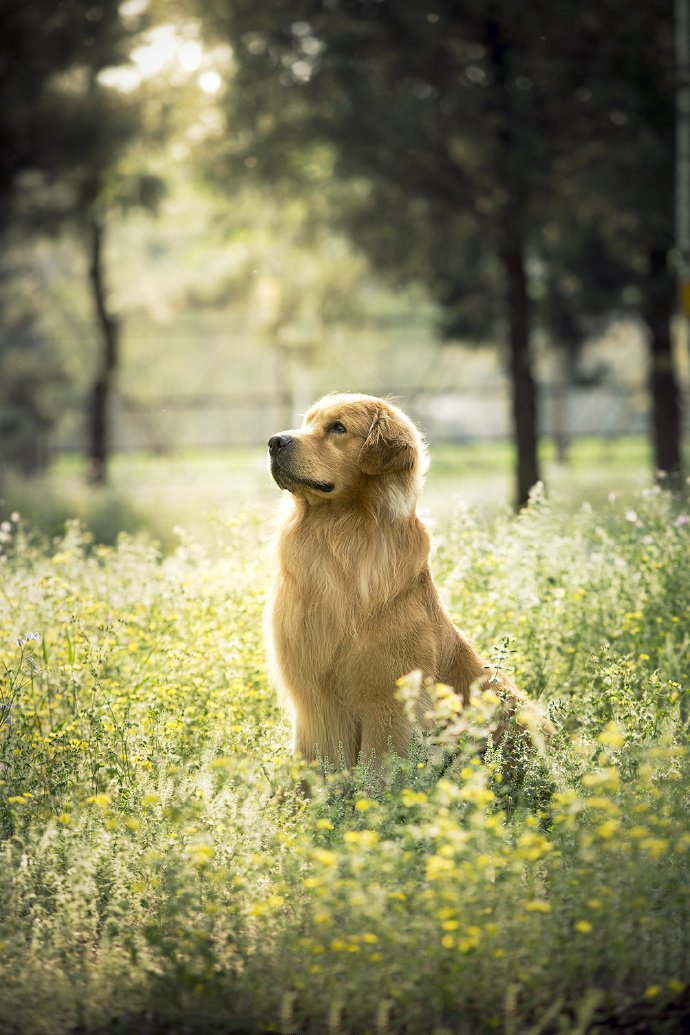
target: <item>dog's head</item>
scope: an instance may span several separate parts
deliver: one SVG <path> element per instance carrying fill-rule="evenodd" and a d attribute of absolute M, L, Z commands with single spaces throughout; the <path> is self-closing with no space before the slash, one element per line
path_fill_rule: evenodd
<path fill-rule="evenodd" d="M 426 467 L 426 453 L 422 437 L 410 419 L 399 409 L 387 401 L 364 395 L 339 394 L 324 397 L 309 410 L 300 429 L 285 431 L 271 437 L 269 444 L 271 473 L 279 486 L 312 503 L 337 501 L 342 504 L 371 506 L 372 501 L 387 503 L 391 509 L 408 513 L 412 510 Z"/>

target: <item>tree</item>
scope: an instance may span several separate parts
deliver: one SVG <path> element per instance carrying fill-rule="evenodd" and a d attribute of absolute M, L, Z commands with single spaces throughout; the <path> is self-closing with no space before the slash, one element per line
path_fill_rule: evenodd
<path fill-rule="evenodd" d="M 140 206 L 151 211 L 156 210 L 164 189 L 163 183 L 158 177 L 147 175 L 123 175 L 106 168 L 91 169 L 85 183 L 81 183 L 76 191 L 79 213 L 76 221 L 84 238 L 88 260 L 88 276 L 100 341 L 99 357 L 93 382 L 89 412 L 89 480 L 97 485 L 106 482 L 111 440 L 111 404 L 120 355 L 120 321 L 111 308 L 106 279 L 105 244 L 108 215 Z"/>
<path fill-rule="evenodd" d="M 500 327 L 507 339 L 517 454 L 517 502 L 523 503 L 538 476 L 536 395 L 531 360 L 531 312 L 527 264 L 534 202 L 548 174 L 547 150 L 536 128 L 541 111 L 520 68 L 534 55 L 541 13 L 528 14 L 507 3 L 454 5 L 365 0 L 360 2 L 304 0 L 300 3 L 214 5 L 215 20 L 234 42 L 237 71 L 231 96 L 235 100 L 230 124 L 239 130 L 236 156 L 269 177 L 299 175 L 300 160 L 315 142 L 333 147 L 336 174 L 362 186 L 344 221 L 379 264 L 401 277 L 421 279 L 446 310 L 448 327 L 456 329 L 472 317 L 484 340 Z"/>
<path fill-rule="evenodd" d="M 122 18 L 119 0 L 109 0 L 96 6 L 88 0 L 64 0 L 58 5 L 48 0 L 32 0 L 23 4 L 4 3 L 0 15 L 0 71 L 3 76 L 4 103 L 0 117 L 0 232 L 14 222 L 33 232 L 49 233 L 67 222 L 85 236 L 89 258 L 89 279 L 94 301 L 101 356 L 92 394 L 90 429 L 91 476 L 96 482 L 104 480 L 107 449 L 108 402 L 117 360 L 118 323 L 108 309 L 103 256 L 104 214 L 112 200 L 122 201 L 121 178 L 116 169 L 124 151 L 141 127 L 138 99 L 115 94 L 99 80 L 104 69 L 125 63 L 134 34 L 142 27 L 137 20 Z M 151 195 L 150 177 L 134 180 L 134 191 Z M 132 184 L 124 194 L 129 202 Z"/>
<path fill-rule="evenodd" d="M 520 7 L 507 0 L 425 3 L 414 0 L 232 0 L 204 0 L 211 23 L 233 43 L 236 67 L 231 97 L 229 157 L 234 171 L 248 168 L 272 182 L 278 177 L 300 183 L 311 168 L 308 156 L 325 147 L 333 150 L 333 174 L 355 186 L 344 208 L 343 222 L 376 262 L 400 278 L 420 279 L 445 308 L 449 328 L 500 333 L 507 339 L 518 459 L 516 500 L 521 504 L 538 475 L 536 396 L 531 366 L 531 333 L 535 320 L 576 348 L 588 319 L 622 308 L 636 308 L 650 328 L 653 403 L 657 464 L 671 470 L 677 467 L 678 410 L 669 349 L 670 148 L 673 90 L 668 67 L 669 10 L 665 0 L 655 0 L 632 12 L 618 0 L 579 6 L 543 2 Z M 536 298 L 533 270 L 539 269 L 543 300 Z"/>
<path fill-rule="evenodd" d="M 559 189 L 552 192 L 543 249 L 549 285 L 546 316 L 578 333 L 590 319 L 614 312 L 636 314 L 644 321 L 648 332 L 652 438 L 655 467 L 680 484 L 682 463 L 680 398 L 672 351 L 671 321 L 676 305 L 675 279 L 672 267 L 674 240 L 674 107 L 677 73 L 674 63 L 672 2 L 655 0 L 623 9 L 619 0 L 601 0 L 572 25 L 558 102 L 561 113 L 554 173 Z"/>
<path fill-rule="evenodd" d="M 121 20 L 119 0 L 104 0 L 96 6 L 89 0 L 28 0 L 20 4 L 4 0 L 0 8 L 0 74 L 3 85 L 3 104 L 0 113 L 0 228 L 12 218 L 11 201 L 17 192 L 34 190 L 37 177 L 55 178 L 63 172 L 87 164 L 95 146 L 100 149 L 107 144 L 107 123 L 93 102 L 93 86 L 100 69 L 123 62 L 132 32 L 139 27 Z"/>

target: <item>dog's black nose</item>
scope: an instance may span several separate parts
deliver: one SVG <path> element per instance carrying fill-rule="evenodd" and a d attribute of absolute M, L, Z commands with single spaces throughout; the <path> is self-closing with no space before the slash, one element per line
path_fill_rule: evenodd
<path fill-rule="evenodd" d="M 281 433 L 282 434 L 273 435 L 269 440 L 268 445 L 269 451 L 273 456 L 281 449 L 289 445 L 292 441 L 292 439 L 289 435 Z"/>

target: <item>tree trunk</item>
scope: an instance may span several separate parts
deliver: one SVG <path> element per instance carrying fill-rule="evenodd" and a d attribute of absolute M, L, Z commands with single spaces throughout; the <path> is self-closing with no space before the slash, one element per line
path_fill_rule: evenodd
<path fill-rule="evenodd" d="M 524 154 L 520 153 L 514 130 L 514 105 L 510 79 L 510 41 L 495 7 L 490 4 L 484 30 L 493 79 L 493 114 L 496 149 L 496 180 L 505 193 L 506 202 L 496 210 L 499 252 L 504 272 L 508 330 L 514 435 L 517 456 L 515 505 L 519 508 L 527 504 L 530 490 L 539 479 L 537 439 L 537 415 L 536 392 L 531 366 L 530 343 L 530 311 L 524 249 L 524 229 L 527 216 L 528 184 L 523 170 Z"/>
<path fill-rule="evenodd" d="M 674 367 L 671 331 L 671 319 L 675 306 L 675 284 L 668 268 L 667 254 L 665 249 L 658 248 L 651 251 L 649 257 L 649 267 L 650 273 L 643 312 L 649 331 L 649 387 L 652 411 L 651 416 L 655 471 L 670 488 L 678 489 L 682 482 L 681 429 L 681 414 L 679 390 Z"/>
<path fill-rule="evenodd" d="M 100 354 L 97 372 L 92 388 L 89 433 L 89 480 L 96 484 L 104 484 L 107 479 L 107 467 L 110 449 L 110 416 L 112 393 L 118 361 L 119 345 L 119 327 L 117 321 L 108 310 L 107 295 L 104 279 L 103 256 L 104 228 L 95 217 L 90 226 L 90 265 L 89 274 L 100 339 Z"/>
<path fill-rule="evenodd" d="M 530 321 L 529 302 L 523 250 L 519 245 L 510 245 L 503 250 L 502 257 L 505 271 L 509 329 L 509 366 L 511 377 L 513 422 L 517 455 L 516 472 L 516 506 L 521 507 L 527 503 L 530 490 L 540 479 L 538 457 L 537 408 L 536 389 L 531 366 L 529 325 Z"/>

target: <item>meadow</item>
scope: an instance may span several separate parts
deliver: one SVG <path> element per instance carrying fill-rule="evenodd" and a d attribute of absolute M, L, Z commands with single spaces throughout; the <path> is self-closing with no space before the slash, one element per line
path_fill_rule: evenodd
<path fill-rule="evenodd" d="M 213 451 L 172 451 L 163 455 L 135 451 L 113 455 L 107 487 L 88 486 L 85 459 L 74 455 L 59 456 L 45 474 L 26 479 L 7 472 L 0 490 L 0 521 L 18 511 L 33 528 L 49 537 L 60 536 L 67 520 L 77 518 L 89 528 L 97 542 L 113 544 L 121 531 L 149 533 L 168 551 L 178 544 L 174 528 L 181 527 L 206 546 L 215 546 L 218 516 L 223 520 L 247 509 L 269 520 L 276 508 L 277 490 L 267 473 L 266 448 L 237 447 Z M 557 498 L 562 506 L 577 507 L 581 501 L 604 502 L 613 488 L 618 494 L 642 490 L 648 483 L 652 468 L 649 442 L 641 437 L 581 438 L 571 443 L 569 464 L 556 464 L 553 441 L 545 437 L 540 446 L 541 461 L 550 495 Z M 512 499 L 514 456 L 512 443 L 501 441 L 473 441 L 460 444 L 436 443 L 431 446 L 431 468 L 422 501 L 423 508 L 437 521 L 451 518 L 457 499 L 493 513 Z"/>
<path fill-rule="evenodd" d="M 113 545 L 98 544 L 77 522 L 52 539 L 40 536 L 17 514 L 7 516 L 0 533 L 0 1031 L 5 1035 L 151 1035 L 279 1032 L 306 1035 L 447 1035 L 680 1030 L 690 1004 L 689 858 L 687 725 L 690 678 L 690 510 L 656 488 L 575 508 L 553 507 L 539 491 L 521 515 L 456 506 L 435 527 L 434 573 L 456 622 L 546 710 L 557 732 L 546 746 L 522 715 L 508 753 L 491 747 L 491 701 L 464 708 L 448 689 L 437 688 L 441 734 L 416 743 L 408 759 L 389 761 L 383 787 L 371 774 L 307 771 L 289 757 L 289 729 L 266 678 L 261 615 L 271 569 L 264 511 L 243 511 L 216 523 L 212 548 L 181 532 L 165 551 L 147 538 L 121 534 Z M 311 784 L 311 798 L 301 795 L 300 779 Z"/>

